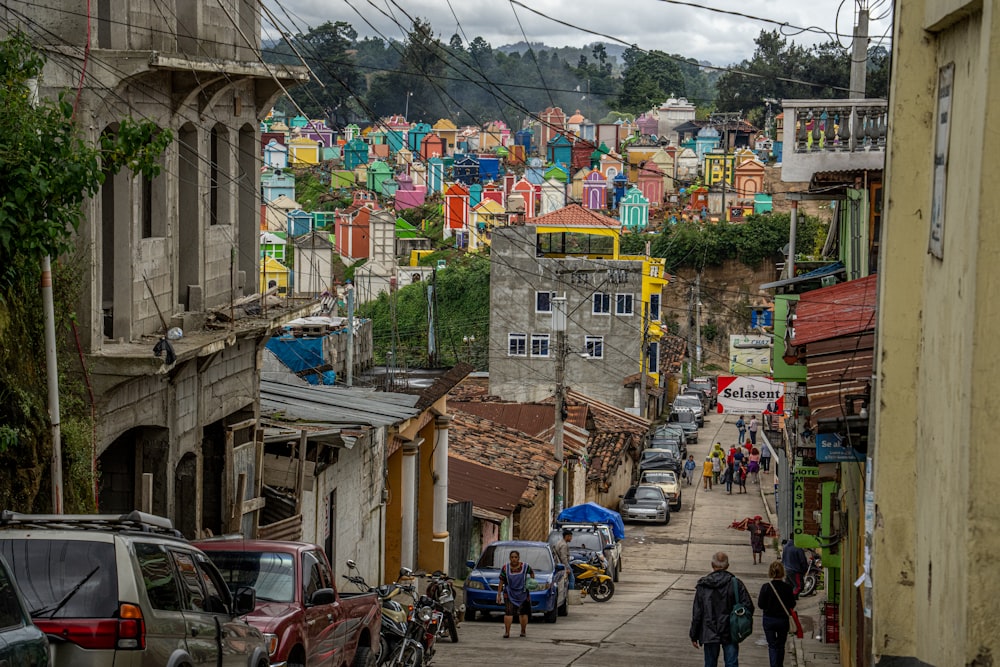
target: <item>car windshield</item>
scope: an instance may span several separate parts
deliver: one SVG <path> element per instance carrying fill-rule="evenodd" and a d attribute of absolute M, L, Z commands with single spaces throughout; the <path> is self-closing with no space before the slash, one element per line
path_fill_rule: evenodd
<path fill-rule="evenodd" d="M 675 398 L 674 403 L 676 405 L 697 407 L 701 408 L 701 401 L 697 396 L 691 395 L 680 395 Z"/>
<path fill-rule="evenodd" d="M 675 448 L 663 449 L 649 449 L 642 452 L 641 462 L 646 462 L 656 460 L 662 460 L 672 458 L 678 458 L 679 454 Z"/>
<path fill-rule="evenodd" d="M 44 539 L 2 539 L 0 543 L 0 551 L 9 564 L 12 577 L 17 581 L 29 610 L 43 618 L 111 618 L 117 614 L 119 605 L 117 568 L 114 547 L 111 542 L 95 542 L 80 540 Z"/>
<path fill-rule="evenodd" d="M 648 472 L 643 474 L 643 481 L 653 484 L 676 484 L 676 478 L 673 472 L 666 471 L 664 472 Z"/>
<path fill-rule="evenodd" d="M 279 602 L 290 602 L 294 600 L 294 564 L 293 555 L 284 553 L 229 551 L 210 551 L 206 553 L 219 570 L 231 591 L 235 592 L 239 587 L 249 586 L 254 589 L 259 600 Z"/>
<path fill-rule="evenodd" d="M 636 500 L 662 500 L 663 498 L 662 492 L 659 488 L 651 486 L 641 486 L 629 491 L 631 497 Z"/>
<path fill-rule="evenodd" d="M 527 563 L 536 573 L 553 571 L 554 565 L 550 549 L 546 546 L 492 544 L 485 549 L 477 564 L 477 569 L 491 569 L 498 570 L 504 565 L 509 563 L 509 556 L 511 551 L 518 551 L 521 561 Z"/>
<path fill-rule="evenodd" d="M 701 391 L 710 392 L 712 388 L 710 383 L 706 382 L 691 382 L 687 387 L 697 389 Z"/>

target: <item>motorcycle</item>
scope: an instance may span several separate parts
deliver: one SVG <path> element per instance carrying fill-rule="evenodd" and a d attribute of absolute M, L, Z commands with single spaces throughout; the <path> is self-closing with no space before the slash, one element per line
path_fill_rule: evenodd
<path fill-rule="evenodd" d="M 577 560 L 571 561 L 577 589 L 581 590 L 581 597 L 588 595 L 596 602 L 604 602 L 610 600 L 614 593 L 614 583 L 611 576 L 608 576 L 599 558 L 595 555 L 588 560 Z"/>
<path fill-rule="evenodd" d="M 458 620 L 456 613 L 464 613 L 465 609 L 464 605 L 460 605 L 456 609 L 455 598 L 455 590 L 451 578 L 446 574 L 440 571 L 435 571 L 429 577 L 429 581 L 426 590 L 426 595 L 440 607 L 442 618 L 438 633 L 440 637 L 448 634 L 452 643 L 457 643 L 459 639 L 458 634 Z"/>
<path fill-rule="evenodd" d="M 408 621 L 409 629 L 407 635 L 422 645 L 423 665 L 428 665 L 434 657 L 436 638 L 441 632 L 443 612 L 439 605 L 429 597 L 425 595 L 417 596 L 414 587 L 410 586 L 407 591 L 414 599 L 414 603 L 411 607 Z"/>
<path fill-rule="evenodd" d="M 424 647 L 421 640 L 424 628 L 410 623 L 411 612 L 394 599 L 408 587 L 395 583 L 372 587 L 359 575 L 342 575 L 363 592 L 375 592 L 380 601 L 382 614 L 381 619 L 379 665 L 389 667 L 420 667 L 424 662 Z M 400 578 L 413 574 L 407 567 L 400 570 Z M 356 563 L 348 559 L 347 566 L 352 571 L 357 569 Z"/>
<path fill-rule="evenodd" d="M 803 582 L 802 589 L 799 594 L 801 596 L 807 596 L 814 593 L 821 577 L 822 569 L 822 560 L 819 554 L 811 550 L 806 550 L 808 565 L 807 571 L 803 576 Z"/>

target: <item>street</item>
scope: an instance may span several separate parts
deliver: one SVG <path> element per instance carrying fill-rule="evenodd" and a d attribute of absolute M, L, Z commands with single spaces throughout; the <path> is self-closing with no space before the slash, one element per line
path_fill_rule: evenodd
<path fill-rule="evenodd" d="M 570 605 L 568 616 L 551 625 L 534 616 L 523 639 L 516 636 L 516 623 L 511 639 L 503 639 L 502 617 L 461 624 L 459 644 L 440 641 L 434 661 L 435 665 L 530 665 L 594 667 L 661 665 L 701 667 L 704 663 L 702 651 L 693 647 L 688 637 L 694 590 L 698 579 L 711 571 L 711 555 L 720 549 L 730 555 L 730 570 L 745 582 L 756 607 L 758 592 L 767 579 L 767 565 L 776 558 L 777 548 L 770 543 L 763 564 L 753 565 L 748 534 L 728 528 L 732 521 L 766 512 L 757 485 L 747 483 L 747 495 L 727 495 L 723 486 L 706 493 L 700 486 L 684 486 L 682 509 L 673 514 L 669 526 L 627 524 L 623 568 L 613 599 L 601 604 L 588 598 L 582 605 Z M 711 414 L 700 431 L 698 443 L 687 447 L 700 466 L 714 441 L 727 447 L 736 440 L 736 427 L 731 423 L 724 423 L 724 415 Z M 739 647 L 742 665 L 767 665 L 768 659 L 758 610 L 754 616 L 754 633 Z M 788 655 L 785 664 L 794 665 L 794 656 Z"/>

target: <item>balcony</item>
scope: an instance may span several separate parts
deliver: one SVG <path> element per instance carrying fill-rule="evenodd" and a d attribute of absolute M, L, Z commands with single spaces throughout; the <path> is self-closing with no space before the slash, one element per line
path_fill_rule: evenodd
<path fill-rule="evenodd" d="M 839 100 L 783 100 L 785 138 L 783 154 L 782 182 L 809 182 L 816 172 L 883 169 L 884 163 L 888 114 L 887 101 L 879 99 Z"/>

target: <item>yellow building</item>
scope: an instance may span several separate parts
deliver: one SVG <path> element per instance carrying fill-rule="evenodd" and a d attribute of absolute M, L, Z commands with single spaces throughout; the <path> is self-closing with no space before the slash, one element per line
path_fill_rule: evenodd
<path fill-rule="evenodd" d="M 996 445 L 1000 406 L 995 397 L 1000 355 L 991 347 L 1000 326 L 1000 275 L 995 264 L 1000 252 L 1000 189 L 996 185 L 1000 137 L 992 113 L 1000 108 L 1000 10 L 995 2 L 956 0 L 898 0 L 895 4 L 888 146 L 883 216 L 874 412 L 872 539 L 874 554 L 871 570 L 872 665 L 990 665 L 1000 656 L 1000 636 L 995 615 L 1000 603 L 1000 579 L 996 570 L 1000 548 L 1000 507 L 996 492 L 1000 469 Z"/>
<path fill-rule="evenodd" d="M 260 292 L 262 293 L 268 289 L 269 284 L 273 279 L 276 283 L 278 288 L 278 293 L 283 295 L 288 293 L 289 269 L 282 263 L 270 256 L 264 256 L 260 264 Z"/>
<path fill-rule="evenodd" d="M 320 152 L 320 144 L 315 140 L 303 137 L 298 137 L 288 140 L 288 158 L 290 166 L 306 166 L 319 164 L 321 159 Z"/>

